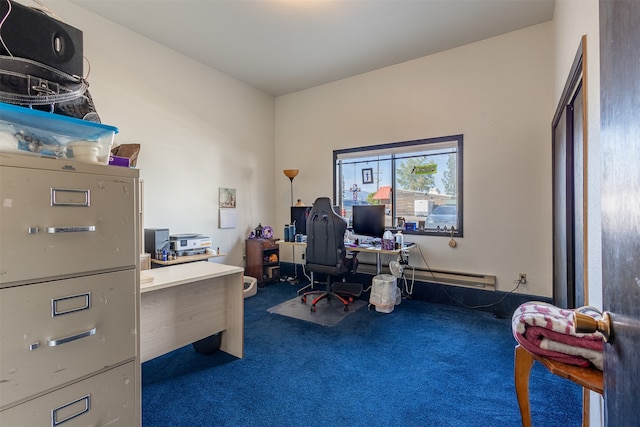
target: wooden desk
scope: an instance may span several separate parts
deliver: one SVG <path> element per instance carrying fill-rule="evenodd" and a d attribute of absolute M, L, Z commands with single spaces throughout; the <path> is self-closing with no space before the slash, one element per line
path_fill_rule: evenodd
<path fill-rule="evenodd" d="M 407 253 L 415 248 L 415 243 L 408 246 L 403 246 L 402 249 L 380 249 L 380 246 L 371 246 L 367 247 L 363 246 L 352 246 L 345 244 L 344 247 L 347 252 L 361 252 L 373 254 L 376 254 L 376 275 L 382 273 L 382 262 L 380 256 L 383 255 L 397 255 L 402 252 Z M 294 251 L 296 247 L 307 248 L 307 244 L 304 242 L 286 242 L 283 240 L 279 240 L 275 243 L 282 246 L 293 246 Z"/>
<path fill-rule="evenodd" d="M 141 363 L 222 331 L 220 349 L 239 358 L 243 358 L 243 345 L 244 329 L 243 268 L 201 261 L 186 264 L 174 265 L 142 272 L 141 279 L 140 343 Z"/>
<path fill-rule="evenodd" d="M 345 244 L 345 250 L 348 252 L 353 252 L 372 253 L 376 254 L 376 275 L 380 275 L 382 270 L 381 261 L 381 255 L 396 255 L 402 253 L 407 253 L 414 249 L 417 245 L 413 244 L 405 246 L 400 249 L 386 250 L 381 249 L 379 246 L 372 246 L 368 247 L 362 246 L 352 246 Z M 301 247 L 306 250 L 306 242 L 286 242 L 282 240 L 275 241 L 278 245 L 291 246 L 295 249 L 297 247 Z M 294 256 L 294 265 L 295 263 L 295 254 Z"/>
<path fill-rule="evenodd" d="M 345 245 L 345 249 L 348 251 L 353 252 L 372 253 L 376 254 L 376 275 L 381 274 L 382 270 L 381 259 L 381 255 L 397 255 L 401 253 L 407 253 L 415 248 L 416 246 L 414 243 L 409 246 L 405 246 L 400 249 L 384 250 L 379 247 L 375 247 L 351 246 Z"/>
<path fill-rule="evenodd" d="M 182 256 L 178 257 L 174 260 L 169 260 L 165 261 L 154 259 L 150 260 L 152 264 L 156 264 L 165 266 L 192 262 L 206 260 L 210 258 L 226 256 L 223 252 L 215 255 L 211 254 L 203 254 Z"/>

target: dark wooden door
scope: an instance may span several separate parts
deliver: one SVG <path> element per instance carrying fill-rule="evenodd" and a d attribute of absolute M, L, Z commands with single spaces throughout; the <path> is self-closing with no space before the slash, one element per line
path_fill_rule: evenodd
<path fill-rule="evenodd" d="M 571 235 L 572 227 L 568 227 L 568 220 L 571 216 L 573 198 L 568 195 L 569 190 L 567 180 L 571 177 L 566 168 L 572 163 L 568 160 L 567 127 L 567 109 L 563 108 L 558 121 L 554 128 L 553 143 L 553 301 L 556 306 L 567 308 L 574 306 L 569 303 L 573 301 L 573 282 L 569 275 L 573 265 L 573 253 L 571 245 L 573 239 Z"/>
<path fill-rule="evenodd" d="M 584 228 L 585 222 L 585 212 L 584 205 L 585 199 L 584 152 L 586 146 L 584 134 L 584 93 L 583 86 L 581 81 L 570 104 L 570 108 L 573 124 L 571 145 L 572 143 L 573 181 L 573 202 L 572 217 L 569 222 L 573 228 L 572 232 L 573 240 L 572 244 L 573 258 L 571 277 L 573 284 L 572 302 L 574 307 L 584 306 L 586 302 L 585 293 L 587 284 L 584 272 L 585 268 L 585 254 L 586 236 Z"/>
<path fill-rule="evenodd" d="M 584 224 L 584 193 L 583 154 L 586 146 L 583 129 L 584 125 L 584 91 L 583 87 L 584 73 L 583 61 L 586 41 L 584 37 L 579 46 L 552 123 L 553 151 L 553 280 L 553 297 L 555 305 L 565 308 L 575 308 L 585 304 L 586 281 L 583 273 L 585 265 Z"/>
<path fill-rule="evenodd" d="M 640 161 L 640 27 L 640 2 L 636 0 L 619 1 L 600 0 L 601 105 L 601 137 L 603 161 L 602 201 L 602 239 L 603 301 L 604 309 L 610 313 L 612 320 L 613 341 L 605 347 L 605 424 L 612 427 L 639 426 L 640 422 L 637 410 L 640 403 Z"/>

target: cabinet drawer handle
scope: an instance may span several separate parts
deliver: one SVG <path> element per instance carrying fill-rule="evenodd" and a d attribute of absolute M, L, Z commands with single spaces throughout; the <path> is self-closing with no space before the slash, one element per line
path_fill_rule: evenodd
<path fill-rule="evenodd" d="M 51 415 L 52 427 L 60 425 L 89 411 L 90 409 L 90 394 L 87 395 L 76 400 L 65 404 L 59 407 L 52 410 Z M 77 404 L 81 404 L 77 411 L 64 417 L 65 416 L 61 414 L 60 420 L 58 416 L 58 412 Z"/>
<path fill-rule="evenodd" d="M 91 293 L 89 292 L 80 294 L 74 295 L 53 299 L 51 300 L 52 304 L 52 317 L 55 317 L 61 315 L 89 309 L 91 308 Z M 64 308 L 65 303 L 70 306 L 68 308 Z M 76 303 L 76 307 L 71 307 L 72 303 Z"/>
<path fill-rule="evenodd" d="M 60 233 L 75 232 L 96 232 L 96 226 L 71 226 L 69 227 L 48 227 L 46 230 L 47 233 L 52 234 Z"/>
<path fill-rule="evenodd" d="M 51 188 L 51 206 L 84 207 L 90 207 L 90 190 L 86 189 L 73 189 Z M 65 201 L 57 200 L 60 199 L 65 199 L 69 199 Z"/>
<path fill-rule="evenodd" d="M 56 346 L 90 336 L 95 335 L 97 328 L 94 327 L 93 329 L 86 331 L 70 336 L 54 340 L 47 340 L 47 346 L 51 347 Z"/>

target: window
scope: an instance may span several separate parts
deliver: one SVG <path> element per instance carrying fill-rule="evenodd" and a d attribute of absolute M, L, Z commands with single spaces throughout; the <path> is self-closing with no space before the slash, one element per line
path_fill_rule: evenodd
<path fill-rule="evenodd" d="M 400 228 L 407 234 L 441 235 L 462 237 L 462 157 L 463 135 L 455 135 L 444 137 L 393 143 L 334 151 L 334 199 L 341 208 L 342 214 L 351 224 L 352 206 L 360 205 L 385 204 L 386 222 L 387 228 Z"/>

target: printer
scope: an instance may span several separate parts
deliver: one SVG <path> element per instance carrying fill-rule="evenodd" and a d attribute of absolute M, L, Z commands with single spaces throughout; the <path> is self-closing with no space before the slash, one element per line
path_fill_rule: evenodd
<path fill-rule="evenodd" d="M 213 246 L 210 237 L 199 234 L 177 234 L 173 235 L 170 235 L 170 249 L 178 256 L 196 255 L 205 253 Z"/>

